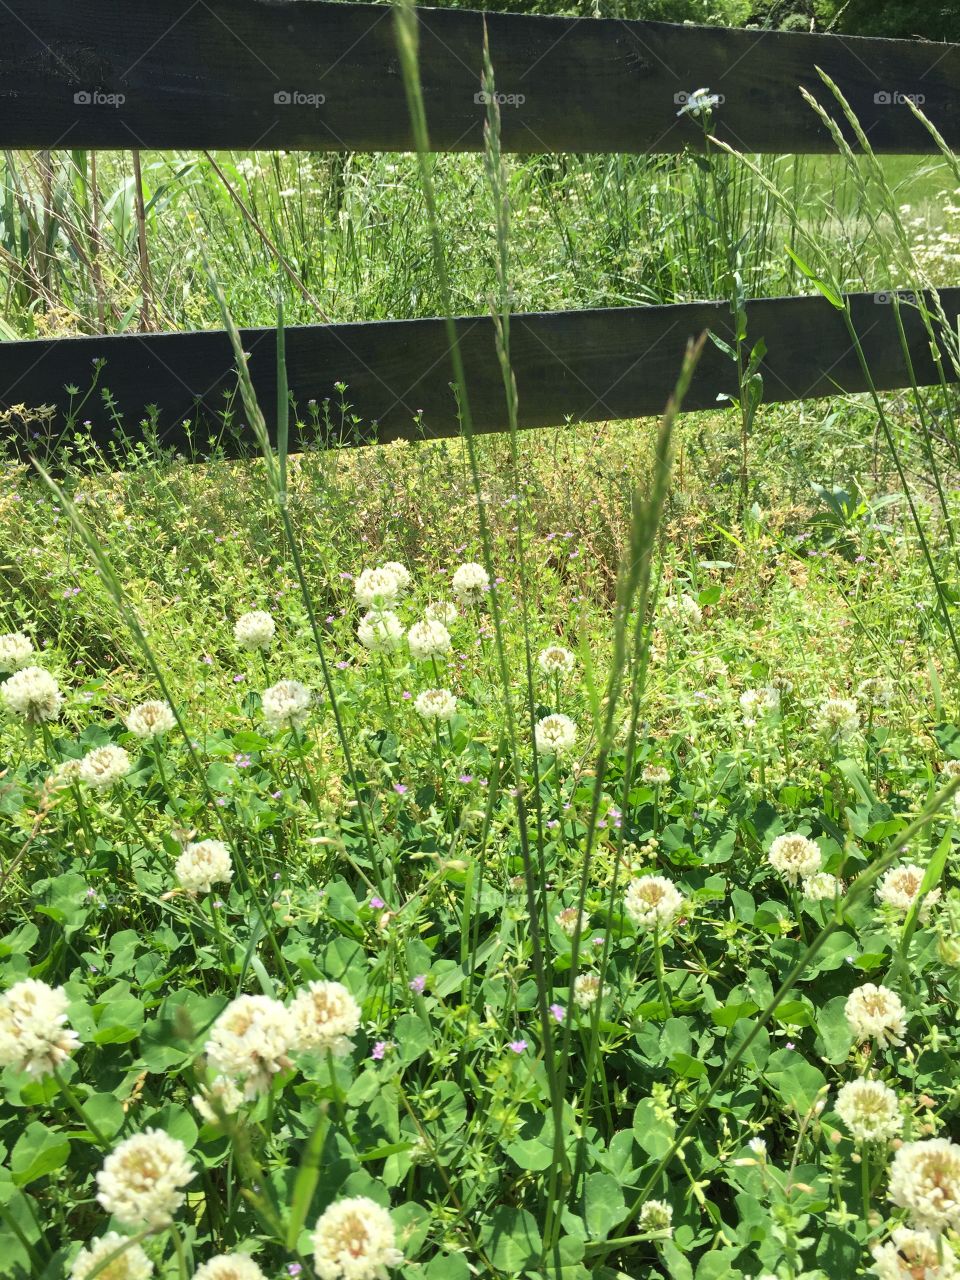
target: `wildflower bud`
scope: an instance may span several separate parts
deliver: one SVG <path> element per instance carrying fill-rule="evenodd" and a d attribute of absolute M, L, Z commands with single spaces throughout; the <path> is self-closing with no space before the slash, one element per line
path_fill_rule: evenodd
<path fill-rule="evenodd" d="M 932 1122 L 927 1122 L 921 1126 L 923 1133 L 930 1135 L 934 1134 L 936 1131 L 936 1127 Z"/>
<path fill-rule="evenodd" d="M 923 1093 L 918 1096 L 918 1103 L 923 1106 L 928 1108 L 932 1108 L 936 1106 L 936 1101 L 930 1095 Z"/>
<path fill-rule="evenodd" d="M 377 926 L 378 930 L 382 932 L 387 930 L 394 913 L 390 911 L 385 911 L 380 915 Z"/>
<path fill-rule="evenodd" d="M 814 1188 L 809 1184 L 802 1182 L 795 1182 L 790 1189 L 799 1191 L 805 1194 L 814 1194 Z"/>
<path fill-rule="evenodd" d="M 842 1140 L 842 1134 L 837 1130 L 835 1129 L 830 1132 L 829 1139 L 832 1143 L 837 1144 Z"/>
<path fill-rule="evenodd" d="M 859 1152 L 854 1152 L 851 1156 L 851 1161 L 856 1164 L 861 1164 L 862 1158 Z"/>

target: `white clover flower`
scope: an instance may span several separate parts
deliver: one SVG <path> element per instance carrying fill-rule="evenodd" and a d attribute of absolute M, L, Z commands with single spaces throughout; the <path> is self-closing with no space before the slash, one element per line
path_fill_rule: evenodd
<path fill-rule="evenodd" d="M 753 1137 L 747 1144 L 749 1149 L 761 1160 L 765 1160 L 767 1155 L 767 1145 L 765 1141 L 758 1137 Z"/>
<path fill-rule="evenodd" d="M 801 879 L 801 891 L 803 896 L 812 901 L 835 900 L 843 890 L 843 884 L 832 874 L 821 871 Z"/>
<path fill-rule="evenodd" d="M 588 1009 L 605 994 L 599 975 L 585 973 L 581 973 L 574 979 L 574 1003 L 581 1009 Z"/>
<path fill-rule="evenodd" d="M 399 591 L 404 591 L 410 588 L 412 577 L 406 566 L 399 562 L 385 562 L 382 568 L 391 572 L 397 580 Z"/>
<path fill-rule="evenodd" d="M 175 728 L 176 720 L 171 708 L 165 701 L 151 700 L 138 705 L 131 709 L 126 721 L 127 728 L 140 739 L 152 741 Z"/>
<path fill-rule="evenodd" d="M 944 762 L 941 771 L 947 781 L 951 781 L 960 775 L 960 760 L 951 759 Z"/>
<path fill-rule="evenodd" d="M 366 609 L 377 607 L 382 609 L 395 603 L 401 591 L 401 584 L 395 573 L 389 568 L 383 567 L 374 569 L 364 569 L 354 582 L 354 592 L 357 602 Z"/>
<path fill-rule="evenodd" d="M 490 588 L 490 580 L 489 575 L 483 566 L 474 562 L 468 562 L 458 567 L 452 578 L 452 589 L 455 596 L 463 603 L 479 603 Z"/>
<path fill-rule="evenodd" d="M 33 725 L 53 721 L 59 718 L 64 698 L 53 676 L 40 667 L 28 666 L 17 671 L 0 686 L 0 697 L 10 711 Z"/>
<path fill-rule="evenodd" d="M 400 645 L 404 632 L 403 624 L 394 612 L 387 610 L 372 610 L 367 612 L 358 624 L 357 633 L 361 645 L 372 652 L 394 652 Z"/>
<path fill-rule="evenodd" d="M 871 1272 L 880 1280 L 950 1280 L 958 1275 L 957 1260 L 952 1248 L 942 1236 L 899 1226 L 893 1229 L 890 1241 L 882 1245 L 874 1245 L 871 1250 L 874 1262 Z"/>
<path fill-rule="evenodd" d="M 857 690 L 856 695 L 857 699 L 874 708 L 887 709 L 892 705 L 895 695 L 895 686 L 891 680 L 881 677 L 874 677 L 863 680 Z"/>
<path fill-rule="evenodd" d="M 721 95 L 711 94 L 707 87 L 696 89 L 680 98 L 679 95 L 675 100 L 683 103 L 680 110 L 676 113 L 678 117 L 687 114 L 697 118 L 704 114 L 708 115 L 724 101 Z"/>
<path fill-rule="evenodd" d="M 877 1080 L 859 1079 L 843 1085 L 838 1092 L 835 1110 L 857 1142 L 884 1142 L 897 1136 L 901 1131 L 903 1122 L 896 1093 L 887 1085 Z"/>
<path fill-rule="evenodd" d="M 780 708 L 780 690 L 771 685 L 761 688 L 748 689 L 741 695 L 739 700 L 744 719 L 744 724 L 748 727 L 753 727 L 762 716 L 775 712 Z"/>
<path fill-rule="evenodd" d="M 149 1128 L 120 1143 L 106 1158 L 96 1177 L 99 1203 L 125 1227 L 131 1230 L 167 1227 L 184 1200 L 182 1189 L 196 1176 L 183 1142 L 157 1129 Z"/>
<path fill-rule="evenodd" d="M 315 1050 L 325 1054 L 328 1050 L 336 1057 L 346 1056 L 355 1046 L 350 1038 L 357 1033 L 362 1015 L 359 1006 L 347 988 L 338 982 L 312 981 L 305 989 L 298 992 L 290 1007 L 294 1028 L 293 1047 L 298 1050 Z"/>
<path fill-rule="evenodd" d="M 68 999 L 63 987 L 52 987 L 40 980 L 29 978 L 16 983 L 0 997 L 0 1067 L 11 1066 L 38 1078 L 50 1074 L 73 1053 L 79 1042 L 79 1037 L 68 1025 L 67 1009 Z"/>
<path fill-rule="evenodd" d="M 411 657 L 418 661 L 446 655 L 451 649 L 451 637 L 443 623 L 425 620 L 412 625 L 407 635 L 407 639 Z"/>
<path fill-rule="evenodd" d="M 33 643 L 28 636 L 21 632 L 15 632 L 0 635 L 0 672 L 15 672 L 27 665 L 34 651 Z"/>
<path fill-rule="evenodd" d="M 538 654 L 537 662 L 542 672 L 549 677 L 558 676 L 567 676 L 573 671 L 575 664 L 575 656 L 572 651 L 561 645 L 552 645 L 545 648 Z"/>
<path fill-rule="evenodd" d="M 877 889 L 878 901 L 904 914 L 911 909 L 919 894 L 924 877 L 924 870 L 915 864 L 906 864 L 899 867 L 891 869 L 884 874 Z M 926 894 L 920 912 L 920 921 L 926 921 L 932 908 L 940 900 L 942 890 L 935 888 Z"/>
<path fill-rule="evenodd" d="M 47 786 L 55 790 L 59 790 L 79 782 L 82 759 L 69 759 L 59 763 L 47 778 Z"/>
<path fill-rule="evenodd" d="M 263 691 L 262 697 L 262 707 L 264 718 L 269 729 L 275 733 L 285 728 L 301 729 L 308 718 L 312 697 L 310 689 L 296 680 L 283 680 Z"/>
<path fill-rule="evenodd" d="M 855 734 L 859 728 L 860 720 L 857 704 L 854 699 L 842 698 L 830 698 L 823 702 L 817 712 L 814 724 L 815 730 L 834 742 L 846 740 Z"/>
<path fill-rule="evenodd" d="M 627 915 L 639 928 L 651 930 L 655 928 L 663 930 L 669 927 L 683 908 L 685 899 L 670 880 L 658 875 L 645 875 L 631 881 L 626 890 L 624 904 Z"/>
<path fill-rule="evenodd" d="M 389 1212 L 367 1197 L 357 1196 L 336 1201 L 327 1208 L 317 1221 L 313 1234 L 314 1266 L 319 1280 L 387 1280 L 387 1268 L 399 1266 L 403 1261 L 403 1254 L 396 1246 L 396 1232 Z"/>
<path fill-rule="evenodd" d="M 150 1280 L 154 1270 L 153 1264 L 140 1246 L 116 1232 L 108 1232 L 103 1237 L 93 1240 L 76 1255 L 69 1273 L 70 1280 L 85 1280 L 95 1272 L 98 1280 Z M 124 1250 L 111 1264 L 101 1267 L 104 1260 L 120 1248 Z"/>
<path fill-rule="evenodd" d="M 415 710 L 423 719 L 449 722 L 456 713 L 457 699 L 448 689 L 427 689 L 420 693 L 414 703 Z"/>
<path fill-rule="evenodd" d="M 459 615 L 455 603 L 444 601 L 439 601 L 428 604 L 425 609 L 425 617 L 432 622 L 439 622 L 448 627 L 454 623 Z"/>
<path fill-rule="evenodd" d="M 858 1042 L 874 1039 L 880 1047 L 902 1044 L 906 1029 L 904 1008 L 897 994 L 885 986 L 868 983 L 853 989 L 846 1002 L 844 1010 L 846 1018 Z"/>
<path fill-rule="evenodd" d="M 697 628 L 702 624 L 703 616 L 700 606 L 689 594 L 668 597 L 664 602 L 663 607 L 667 614 L 676 622 L 683 623 L 692 628 Z"/>
<path fill-rule="evenodd" d="M 296 1034 L 294 1022 L 289 1010 L 279 1001 L 263 995 L 241 995 L 232 1001 L 214 1022 L 204 1050 L 214 1071 L 244 1084 L 244 1099 L 251 1099 L 269 1090 L 276 1074 L 290 1066 L 289 1054 Z"/>
<path fill-rule="evenodd" d="M 644 767 L 641 775 L 642 781 L 650 785 L 661 786 L 668 784 L 671 778 L 670 770 L 661 765 L 653 764 L 649 764 Z"/>
<path fill-rule="evenodd" d="M 535 726 L 534 736 L 537 752 L 542 755 L 555 755 L 562 757 L 571 754 L 575 746 L 577 735 L 577 727 L 573 720 L 564 715 L 557 713 L 542 717 Z"/>
<path fill-rule="evenodd" d="M 572 939 L 576 931 L 578 919 L 582 919 L 577 907 L 568 907 L 562 909 L 555 915 L 554 920 L 563 933 Z"/>
<path fill-rule="evenodd" d="M 234 627 L 234 639 L 241 648 L 251 651 L 268 649 L 273 641 L 276 633 L 276 625 L 272 616 L 267 611 L 257 610 L 242 614 L 236 621 Z"/>
<path fill-rule="evenodd" d="M 672 1235 L 672 1225 L 673 1211 L 671 1206 L 664 1200 L 648 1200 L 642 1204 L 638 1217 L 638 1228 L 641 1232 L 645 1232 Z"/>
<path fill-rule="evenodd" d="M 254 1259 L 247 1254 L 234 1253 L 214 1256 L 199 1267 L 193 1276 L 193 1280 L 265 1280 L 264 1273 Z"/>
<path fill-rule="evenodd" d="M 190 893 L 209 893 L 215 883 L 229 883 L 233 875 L 231 856 L 226 844 L 216 839 L 208 839 L 199 842 L 189 843 L 175 863 L 175 875 L 180 885 Z"/>
<path fill-rule="evenodd" d="M 888 1197 L 892 1203 L 907 1210 L 913 1225 L 935 1232 L 960 1226 L 960 1146 L 944 1138 L 932 1138 L 906 1143 L 895 1152 L 889 1175 Z"/>
<path fill-rule="evenodd" d="M 201 1086 L 200 1092 L 192 1097 L 192 1103 L 204 1121 L 211 1125 L 220 1125 L 223 1117 L 235 1114 L 240 1108 L 244 1101 L 243 1095 L 229 1076 L 218 1075 L 208 1084 Z"/>
<path fill-rule="evenodd" d="M 112 744 L 93 749 L 84 756 L 80 764 L 79 777 L 82 782 L 95 789 L 102 790 L 109 789 L 130 772 L 131 762 L 129 755 L 124 749 Z"/>
<path fill-rule="evenodd" d="M 794 885 L 802 878 L 809 878 L 821 869 L 822 854 L 818 844 L 799 833 L 782 834 L 774 839 L 768 852 L 767 858 L 769 865 L 783 877 L 789 884 Z"/>

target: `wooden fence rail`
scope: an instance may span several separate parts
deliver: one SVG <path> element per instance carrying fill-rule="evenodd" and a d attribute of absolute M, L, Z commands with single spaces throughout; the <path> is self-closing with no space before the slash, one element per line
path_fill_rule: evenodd
<path fill-rule="evenodd" d="M 832 139 L 798 92 L 805 85 L 850 133 L 817 71 L 821 67 L 839 84 L 878 153 L 933 152 L 932 138 L 905 105 L 908 97 L 921 104 L 950 144 L 960 149 L 960 45 L 677 26 L 669 24 L 419 9 L 421 71 L 432 147 L 452 151 L 479 150 L 486 111 L 480 88 L 485 18 L 501 107 L 503 150 L 518 152 L 675 152 L 704 146 L 702 125 L 681 109 L 689 92 L 703 86 L 721 97 L 713 132 L 742 152 L 832 152 Z M 390 6 L 314 0 L 67 0 L 6 0 L 0 7 L 0 147 L 19 148 L 409 150 L 412 144 Z M 635 416 L 659 412 L 674 381 L 687 338 L 707 327 L 729 338 L 729 306 L 707 303 L 516 316 L 510 330 L 524 427 Z M 102 360 L 100 378 L 131 427 L 153 403 L 167 444 L 185 442 L 184 420 L 217 413 L 236 381 L 229 342 L 221 331 L 0 343 L 0 410 L 51 404 L 61 425 Z M 424 320 L 306 326 L 288 332 L 289 382 L 297 401 L 336 399 L 339 381 L 360 424 L 344 432 L 351 441 L 454 434 L 458 431 L 444 322 Z M 750 340 L 765 339 L 765 398 L 772 402 L 867 388 L 841 314 L 821 297 L 757 300 L 748 305 Z M 851 295 L 849 309 L 878 388 L 935 382 L 937 375 L 918 311 L 907 304 L 903 312 L 912 372 L 901 348 L 894 310 L 885 295 Z M 490 319 L 478 316 L 456 321 L 476 426 L 488 432 L 505 426 L 504 400 Z M 706 408 L 734 390 L 729 361 L 708 346 L 685 407 Z M 243 333 L 256 387 L 273 411 L 275 336 L 268 329 Z M 84 412 L 98 441 L 108 443 L 113 431 L 101 402 L 93 396 Z M 941 302 L 951 324 L 960 313 L 960 290 L 945 290 Z M 15 420 L 0 435 L 17 440 Z"/>

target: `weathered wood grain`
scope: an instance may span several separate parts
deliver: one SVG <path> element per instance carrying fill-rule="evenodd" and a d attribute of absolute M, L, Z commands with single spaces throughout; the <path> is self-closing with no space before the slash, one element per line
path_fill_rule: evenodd
<path fill-rule="evenodd" d="M 390 6 L 299 0 L 6 0 L 0 7 L 0 145 L 12 148 L 252 148 L 367 151 L 411 149 L 412 142 Z M 833 143 L 797 91 L 804 84 L 837 111 L 815 68 L 825 69 L 847 94 L 878 152 L 932 152 L 931 138 L 895 95 L 917 95 L 950 144 L 960 147 L 960 45 L 682 26 L 650 22 L 491 14 L 486 17 L 498 91 L 510 97 L 502 106 L 503 148 L 515 152 L 671 152 L 702 144 L 702 127 L 688 116 L 678 117 L 678 96 L 704 85 L 725 98 L 714 123 L 718 134 L 738 149 L 754 152 L 830 152 Z M 419 13 L 422 76 L 433 148 L 462 152 L 481 148 L 485 108 L 475 100 L 480 87 L 483 15 L 476 11 L 421 9 Z M 324 99 L 283 102 L 284 93 Z"/>
<path fill-rule="evenodd" d="M 703 302 L 683 305 L 518 315 L 511 320 L 511 355 L 518 385 L 520 424 L 528 428 L 659 414 L 673 387 L 687 339 L 708 328 L 729 339 L 729 310 L 724 303 Z M 309 435 L 309 442 L 354 444 L 455 435 L 459 432 L 445 324 L 440 319 L 291 327 L 286 345 L 289 386 L 304 416 L 308 400 L 331 401 L 333 431 Z M 200 424 L 213 422 L 238 383 L 226 334 L 209 332 L 0 343 L 0 407 L 55 405 L 55 426 L 63 430 L 71 403 L 70 385 L 83 393 L 91 384 L 96 362 L 105 361 L 98 380 L 123 415 L 127 434 L 136 438 L 146 404 L 157 405 L 160 442 L 182 450 L 189 446 L 184 421 L 192 422 L 194 441 L 207 436 Z M 863 391 L 867 385 L 840 313 L 820 296 L 758 300 L 748 304 L 750 341 L 763 337 L 769 350 L 763 365 L 766 402 L 778 402 Z M 504 396 L 490 318 L 466 316 L 455 321 L 475 426 L 482 433 L 506 427 Z M 850 295 L 851 314 L 877 388 L 890 389 L 909 385 L 910 377 L 897 331 L 893 306 L 872 294 Z M 275 425 L 275 331 L 263 329 L 242 331 L 252 377 L 267 419 Z M 714 408 L 719 395 L 736 390 L 730 362 L 713 344 L 707 344 L 683 409 Z M 938 378 L 919 311 L 906 302 L 901 310 L 912 367 L 921 386 Z M 109 446 L 117 434 L 97 391 L 80 413 L 100 446 Z M 939 295 L 951 324 L 960 313 L 960 288 Z M 240 454 L 251 444 L 243 428 L 224 442 L 227 453 Z M 350 412 L 341 420 L 338 383 L 346 383 Z M 0 440 L 17 445 L 17 429 L 0 426 Z M 293 436 L 290 449 L 302 448 L 307 440 Z M 245 419 L 237 398 L 237 424 Z"/>

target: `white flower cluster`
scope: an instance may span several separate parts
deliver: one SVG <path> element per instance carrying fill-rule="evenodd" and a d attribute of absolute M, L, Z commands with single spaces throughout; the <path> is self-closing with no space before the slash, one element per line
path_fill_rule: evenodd
<path fill-rule="evenodd" d="M 397 580 L 400 592 L 405 591 L 410 587 L 412 581 L 412 576 L 406 566 L 400 562 L 389 561 L 384 563 L 383 568 L 391 572 Z"/>
<path fill-rule="evenodd" d="M 915 864 L 905 864 L 899 867 L 892 868 L 882 877 L 877 889 L 878 901 L 898 912 L 906 914 L 911 909 L 919 894 L 924 877 L 924 870 Z M 941 897 L 941 889 L 935 888 L 926 894 L 920 912 L 920 918 L 923 922 L 928 918 L 931 910 Z"/>
<path fill-rule="evenodd" d="M 814 724 L 815 730 L 834 742 L 839 742 L 849 739 L 858 731 L 860 723 L 858 706 L 854 699 L 840 698 L 830 698 L 823 702 L 817 712 Z"/>
<path fill-rule="evenodd" d="M 890 1087 L 879 1081 L 866 1079 L 859 1079 L 843 1085 L 838 1092 L 835 1109 L 855 1140 L 860 1143 L 885 1142 L 897 1136 L 901 1131 L 903 1123 L 896 1094 Z"/>
<path fill-rule="evenodd" d="M 230 883 L 233 873 L 230 852 L 224 843 L 214 838 L 201 841 L 189 843 L 175 863 L 175 875 L 181 886 L 190 893 L 209 893 L 215 883 Z"/>
<path fill-rule="evenodd" d="M 243 1104 L 243 1094 L 229 1077 L 219 1074 L 208 1084 L 201 1086 L 200 1092 L 192 1097 L 192 1103 L 205 1122 L 212 1125 L 220 1125 L 223 1117 L 235 1114 Z"/>
<path fill-rule="evenodd" d="M 226 1007 L 213 1024 L 205 1049 L 206 1056 L 214 1071 L 242 1084 L 244 1099 L 251 1099 L 270 1090 L 275 1075 L 291 1065 L 289 1057 L 295 1036 L 295 1026 L 290 1012 L 282 1002 L 264 995 L 240 995 Z"/>
<path fill-rule="evenodd" d="M 264 1273 L 254 1259 L 247 1254 L 234 1253 L 225 1255 L 218 1255 L 210 1259 L 199 1267 L 194 1274 L 193 1280 L 265 1280 Z"/>
<path fill-rule="evenodd" d="M 70 1280 L 85 1280 L 95 1273 L 99 1280 L 150 1280 L 154 1270 L 153 1264 L 139 1245 L 115 1232 L 108 1232 L 103 1237 L 93 1240 L 77 1254 L 70 1268 Z M 109 1264 L 103 1266 L 107 1258 L 122 1248 L 123 1252 Z"/>
<path fill-rule="evenodd" d="M 448 627 L 454 623 L 459 615 L 455 603 L 444 601 L 439 601 L 428 604 L 425 609 L 425 617 L 432 622 L 439 622 Z"/>
<path fill-rule="evenodd" d="M 827 872 L 819 871 L 803 879 L 801 888 L 804 897 L 812 901 L 836 900 L 843 890 L 843 884 L 833 875 Z"/>
<path fill-rule="evenodd" d="M 124 749 L 112 744 L 93 749 L 84 756 L 79 767 L 79 780 L 96 790 L 106 790 L 113 786 L 131 771 L 131 759 Z"/>
<path fill-rule="evenodd" d="M 403 1254 L 396 1246 L 396 1232 L 389 1212 L 368 1197 L 358 1196 L 335 1201 L 322 1213 L 313 1231 L 314 1265 L 318 1280 L 387 1280 L 387 1268 L 399 1266 L 403 1261 Z"/>
<path fill-rule="evenodd" d="M 424 620 L 411 626 L 407 635 L 407 640 L 411 656 L 416 662 L 446 655 L 451 650 L 451 637 L 444 623 Z"/>
<path fill-rule="evenodd" d="M 574 1003 L 581 1009 L 588 1009 L 599 999 L 604 995 L 604 989 L 600 978 L 597 974 L 584 973 L 577 975 L 574 981 Z"/>
<path fill-rule="evenodd" d="M 669 879 L 657 875 L 648 875 L 633 879 L 626 889 L 624 904 L 627 915 L 639 928 L 647 930 L 665 930 L 670 926 L 683 908 L 685 899 Z"/>
<path fill-rule="evenodd" d="M 904 1007 L 897 994 L 885 986 L 868 983 L 854 989 L 848 997 L 844 1008 L 845 1016 L 858 1042 L 875 1039 L 880 1048 L 903 1044 L 906 1028 Z"/>
<path fill-rule="evenodd" d="M 931 1138 L 925 1140 L 905 1143 L 895 1153 L 889 1176 L 888 1197 L 892 1203 L 907 1210 L 914 1226 L 935 1232 L 960 1227 L 960 1146 L 944 1138 Z"/>
<path fill-rule="evenodd" d="M 120 1224 L 131 1230 L 165 1227 L 169 1224 L 185 1198 L 182 1189 L 196 1176 L 184 1144 L 160 1130 L 149 1128 L 120 1143 L 106 1158 L 96 1178 L 98 1189 L 97 1199 L 105 1210 L 114 1216 Z"/>
<path fill-rule="evenodd" d="M 874 1262 L 871 1272 L 880 1280 L 950 1280 L 958 1275 L 957 1260 L 951 1246 L 940 1236 L 927 1231 L 898 1226 L 892 1231 L 890 1240 L 882 1245 L 874 1245 L 871 1250 Z"/>
<path fill-rule="evenodd" d="M 29 978 L 16 983 L 0 997 L 0 1068 L 10 1066 L 36 1077 L 50 1074 L 73 1053 L 80 1038 L 68 1025 L 67 1008 L 68 1000 L 63 987 L 52 987 L 40 980 Z"/>
<path fill-rule="evenodd" d="M 643 767 L 641 775 L 642 781 L 650 785 L 657 786 L 663 786 L 669 783 L 671 777 L 670 772 L 665 766 L 654 764 L 649 764 Z"/>
<path fill-rule="evenodd" d="M 28 636 L 21 632 L 14 632 L 0 635 L 0 672 L 9 673 L 15 672 L 25 666 L 29 661 L 34 652 L 34 646 Z"/>
<path fill-rule="evenodd" d="M 890 679 L 879 677 L 871 677 L 862 681 L 857 690 L 856 698 L 868 706 L 881 709 L 887 709 L 892 705 L 895 695 L 895 685 Z"/>
<path fill-rule="evenodd" d="M 427 689 L 420 693 L 414 703 L 415 710 L 423 719 L 444 722 L 449 722 L 456 713 L 457 703 L 456 697 L 447 689 Z"/>
<path fill-rule="evenodd" d="M 452 577 L 452 590 L 457 599 L 466 604 L 477 604 L 481 602 L 484 596 L 490 589 L 490 580 L 489 575 L 483 566 L 474 562 L 467 562 L 457 568 Z"/>
<path fill-rule="evenodd" d="M 176 720 L 169 704 L 164 701 L 150 700 L 136 706 L 129 712 L 126 722 L 127 728 L 137 737 L 145 741 L 153 741 L 176 727 Z"/>
<path fill-rule="evenodd" d="M 59 718 L 64 700 L 54 677 L 44 669 L 36 666 L 27 666 L 18 670 L 0 685 L 0 698 L 11 713 L 24 719 L 29 724 L 38 724 L 54 721 Z"/>
<path fill-rule="evenodd" d="M 345 986 L 337 982 L 313 981 L 295 997 L 290 1007 L 294 1028 L 293 1047 L 298 1050 L 314 1050 L 325 1054 L 329 1051 L 335 1057 L 344 1057 L 354 1046 L 350 1037 L 356 1034 L 360 1024 L 361 1014 L 359 1006 Z"/>
<path fill-rule="evenodd" d="M 566 936 L 572 938 L 576 931 L 578 919 L 582 919 L 578 908 L 571 906 L 560 910 L 555 916 L 554 919 L 557 925 Z"/>
<path fill-rule="evenodd" d="M 661 1200 L 648 1200 L 642 1204 L 638 1217 L 638 1227 L 641 1232 L 664 1234 L 672 1234 L 672 1226 L 673 1210 L 668 1202 Z"/>
<path fill-rule="evenodd" d="M 764 716 L 780 709 L 780 690 L 771 685 L 767 687 L 748 689 L 739 697 L 740 705 L 743 712 L 743 722 L 746 727 L 753 727 Z"/>
<path fill-rule="evenodd" d="M 358 624 L 357 632 L 360 643 L 368 650 L 375 653 L 392 652 L 398 648 L 403 638 L 404 628 L 396 613 L 389 610 L 371 610 L 366 613 Z"/>
<path fill-rule="evenodd" d="M 664 601 L 663 608 L 672 620 L 678 623 L 682 623 L 692 628 L 697 628 L 702 624 L 703 616 L 700 606 L 689 594 L 685 593 L 669 597 Z"/>
<path fill-rule="evenodd" d="M 263 691 L 262 698 L 262 707 L 264 718 L 270 731 L 276 733 L 283 729 L 300 729 L 305 724 L 309 714 L 312 698 L 311 690 L 297 680 L 282 680 Z"/>
<path fill-rule="evenodd" d="M 768 852 L 767 862 L 790 884 L 794 885 L 802 878 L 810 878 L 821 869 L 822 854 L 818 844 L 799 833 L 791 833 L 778 836 L 774 839 Z"/>
<path fill-rule="evenodd" d="M 393 569 L 385 566 L 380 568 L 365 568 L 356 579 L 354 585 L 354 592 L 357 602 L 366 609 L 377 608 L 381 609 L 394 604 L 401 593 L 402 583 Z"/>
<path fill-rule="evenodd" d="M 267 611 L 255 610 L 241 615 L 236 621 L 234 627 L 234 639 L 241 648 L 249 651 L 268 650 L 275 636 L 276 626 L 274 619 Z"/>
<path fill-rule="evenodd" d="M 577 728 L 573 720 L 563 714 L 555 713 L 544 717 L 536 723 L 534 735 L 537 752 L 542 755 L 567 756 L 573 752 L 577 736 Z"/>
<path fill-rule="evenodd" d="M 538 654 L 537 662 L 542 672 L 549 677 L 558 676 L 567 676 L 573 671 L 575 663 L 575 656 L 572 651 L 561 645 L 552 645 L 545 648 Z"/>

